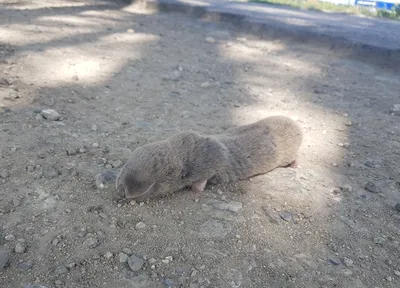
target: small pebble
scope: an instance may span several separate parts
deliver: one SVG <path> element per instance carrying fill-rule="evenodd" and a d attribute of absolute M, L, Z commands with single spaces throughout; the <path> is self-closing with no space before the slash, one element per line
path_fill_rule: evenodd
<path fill-rule="evenodd" d="M 127 32 L 131 34 L 135 32 L 134 30 L 130 28 L 131 29 L 127 29 Z"/>
<path fill-rule="evenodd" d="M 375 183 L 374 183 L 370 181 L 368 181 L 364 186 L 364 188 L 365 190 L 370 192 L 373 193 L 379 193 L 379 190 Z"/>
<path fill-rule="evenodd" d="M 61 116 L 59 113 L 54 110 L 50 109 L 45 109 L 40 112 L 40 113 L 44 118 L 48 120 L 55 121 L 60 120 Z"/>
<path fill-rule="evenodd" d="M 63 284 L 64 283 L 60 280 L 57 280 L 53 283 L 57 286 L 62 286 Z"/>
<path fill-rule="evenodd" d="M 205 40 L 206 42 L 210 43 L 214 43 L 217 41 L 212 37 L 206 37 Z"/>
<path fill-rule="evenodd" d="M 18 207 L 20 204 L 20 200 L 18 199 L 14 199 L 12 200 L 14 207 Z"/>
<path fill-rule="evenodd" d="M 6 235 L 5 238 L 6 241 L 13 241 L 17 238 L 12 234 L 8 234 L 10 235 Z"/>
<path fill-rule="evenodd" d="M 292 214 L 291 213 L 287 211 L 283 211 L 283 212 L 279 214 L 281 218 L 285 221 L 290 222 L 292 218 Z"/>
<path fill-rule="evenodd" d="M 33 266 L 33 264 L 29 262 L 22 262 L 18 264 L 18 269 L 23 270 L 21 271 L 26 271 L 31 269 Z"/>
<path fill-rule="evenodd" d="M 58 237 L 57 237 L 53 239 L 52 244 L 52 245 L 57 246 L 60 240 Z"/>
<path fill-rule="evenodd" d="M 105 258 L 109 259 L 113 257 L 113 253 L 110 252 L 106 252 L 104 255 Z"/>
<path fill-rule="evenodd" d="M 9 255 L 6 251 L 0 250 L 0 270 L 5 268 L 8 265 L 9 261 Z"/>
<path fill-rule="evenodd" d="M 115 168 L 118 168 L 122 166 L 123 164 L 124 163 L 120 160 L 115 160 L 117 161 L 114 161 L 112 165 L 114 169 Z"/>
<path fill-rule="evenodd" d="M 67 150 L 67 155 L 72 156 L 77 154 L 77 150 L 72 148 Z"/>
<path fill-rule="evenodd" d="M 136 229 L 144 229 L 146 226 L 146 224 L 142 222 L 140 222 L 136 224 Z"/>
<path fill-rule="evenodd" d="M 400 212 L 400 203 L 396 203 L 398 204 L 394 204 L 396 205 L 394 207 L 395 211 Z"/>
<path fill-rule="evenodd" d="M 34 166 L 29 165 L 26 167 L 26 171 L 29 173 L 30 173 L 34 172 L 35 168 Z"/>
<path fill-rule="evenodd" d="M 19 242 L 17 242 L 14 249 L 15 252 L 20 254 L 25 252 L 26 251 L 26 247 Z"/>
<path fill-rule="evenodd" d="M 99 144 L 97 143 L 92 143 L 92 145 L 94 148 L 98 148 L 99 146 Z"/>
<path fill-rule="evenodd" d="M 94 248 L 98 246 L 98 240 L 95 238 L 90 238 L 85 241 L 85 242 L 88 247 L 93 249 Z"/>
<path fill-rule="evenodd" d="M 328 262 L 331 264 L 336 265 L 334 266 L 340 265 L 341 261 L 338 259 L 331 258 L 327 260 L 329 261 Z"/>
<path fill-rule="evenodd" d="M 68 269 L 67 268 L 63 266 L 59 266 L 54 272 L 54 274 L 58 276 L 63 274 L 67 274 L 68 273 Z"/>
<path fill-rule="evenodd" d="M 338 144 L 340 147 L 347 148 L 351 145 L 348 143 L 340 143 Z"/>
<path fill-rule="evenodd" d="M 123 247 L 122 252 L 128 255 L 131 255 L 132 254 L 132 250 L 129 248 L 124 248 Z"/>
<path fill-rule="evenodd" d="M 94 253 L 92 257 L 95 261 L 96 260 L 100 259 L 100 255 L 96 253 L 95 254 Z"/>
<path fill-rule="evenodd" d="M 94 123 L 91 127 L 92 132 L 93 131 L 97 131 L 98 129 L 97 125 L 95 124 Z"/>
<path fill-rule="evenodd" d="M 353 260 L 350 259 L 346 257 L 344 257 L 343 262 L 345 266 L 349 268 L 350 266 L 351 268 L 354 264 Z"/>
<path fill-rule="evenodd" d="M 132 271 L 136 272 L 140 270 L 142 267 L 144 263 L 144 260 L 134 255 L 133 255 L 128 258 L 128 264 Z"/>
<path fill-rule="evenodd" d="M 174 261 L 173 260 L 173 257 L 172 256 L 168 256 L 164 259 L 167 260 L 170 262 Z"/>
<path fill-rule="evenodd" d="M 0 177 L 4 179 L 8 178 L 9 176 L 9 175 L 8 171 L 4 170 L 0 172 Z"/>
<path fill-rule="evenodd" d="M 378 236 L 379 237 L 375 237 L 373 240 L 375 244 L 381 244 L 385 242 L 386 241 L 384 237 Z"/>
<path fill-rule="evenodd" d="M 396 270 L 395 269 L 394 274 L 399 277 L 400 277 L 400 271 Z"/>
<path fill-rule="evenodd" d="M 124 263 L 127 262 L 129 256 L 127 254 L 123 253 L 119 253 L 119 261 L 120 263 Z"/>

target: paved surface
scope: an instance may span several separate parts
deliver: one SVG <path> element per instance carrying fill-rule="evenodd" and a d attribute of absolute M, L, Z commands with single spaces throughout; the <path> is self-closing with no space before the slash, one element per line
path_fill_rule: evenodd
<path fill-rule="evenodd" d="M 304 11 L 288 8 L 284 8 L 255 3 L 245 3 L 229 1 L 207 0 L 145 0 L 148 5 L 156 6 L 164 10 L 170 10 L 181 11 L 203 17 L 212 16 L 214 20 L 228 20 L 243 27 L 249 28 L 278 36 L 290 36 L 306 41 L 323 39 L 332 46 L 340 42 L 348 47 L 357 47 L 358 52 L 366 53 L 388 57 L 393 61 L 397 62 L 400 56 L 400 22 L 383 19 L 376 19 L 340 14 L 332 14 L 313 11 Z"/>

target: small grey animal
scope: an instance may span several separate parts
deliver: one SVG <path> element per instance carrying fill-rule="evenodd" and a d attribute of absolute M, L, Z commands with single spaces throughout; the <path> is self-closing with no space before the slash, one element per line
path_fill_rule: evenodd
<path fill-rule="evenodd" d="M 116 185 L 115 198 L 134 199 L 140 201 L 153 197 L 177 191 L 187 186 L 191 186 L 193 191 L 199 192 L 203 191 L 208 181 L 215 183 L 230 182 L 244 180 L 257 175 L 264 174 L 276 168 L 290 166 L 295 167 L 298 150 L 303 140 L 303 134 L 299 125 L 289 117 L 283 116 L 271 116 L 254 123 L 229 129 L 222 134 L 214 135 L 202 135 L 193 131 L 187 131 L 179 133 L 167 139 L 142 146 L 134 150 L 131 156 L 122 168 L 116 179 Z"/>

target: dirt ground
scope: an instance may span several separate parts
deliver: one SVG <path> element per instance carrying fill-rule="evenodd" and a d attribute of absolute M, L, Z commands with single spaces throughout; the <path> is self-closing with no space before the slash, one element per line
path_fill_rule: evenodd
<path fill-rule="evenodd" d="M 400 107 L 400 77 L 393 72 L 350 59 L 339 58 L 328 51 L 296 43 L 263 40 L 253 35 L 247 35 L 224 24 L 208 23 L 172 13 L 166 14 L 142 10 L 131 5 L 96 1 L 1 1 L 0 20 L 0 288 L 35 287 L 191 287 L 400 287 L 400 212 L 394 208 L 400 200 Z M 290 115 L 304 128 L 305 138 L 300 151 L 298 168 L 281 168 L 262 176 L 230 185 L 210 186 L 200 197 L 187 190 L 168 197 L 141 203 L 116 203 L 109 190 L 96 188 L 95 175 L 108 169 L 118 170 L 136 147 L 188 129 L 210 134 L 276 114 Z M 52 109 L 59 113 L 44 117 L 45 109 Z"/>

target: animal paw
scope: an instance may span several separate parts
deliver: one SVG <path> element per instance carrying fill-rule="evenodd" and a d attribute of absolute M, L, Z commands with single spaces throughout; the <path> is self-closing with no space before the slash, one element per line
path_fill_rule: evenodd
<path fill-rule="evenodd" d="M 207 183 L 207 180 L 203 180 L 205 181 L 200 181 L 192 184 L 192 191 L 197 192 L 203 192 Z"/>
<path fill-rule="evenodd" d="M 289 167 L 293 168 L 297 168 L 298 166 L 298 162 L 295 160 L 289 164 Z"/>

